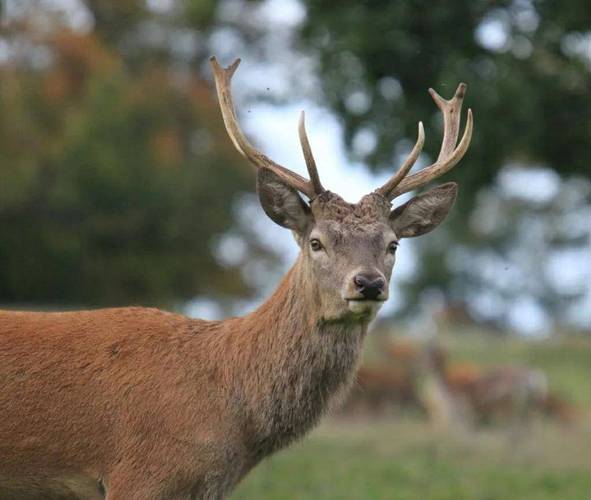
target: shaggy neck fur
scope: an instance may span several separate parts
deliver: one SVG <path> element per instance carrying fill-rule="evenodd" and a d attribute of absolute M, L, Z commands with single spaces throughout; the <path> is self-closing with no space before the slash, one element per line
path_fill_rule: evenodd
<path fill-rule="evenodd" d="M 240 323 L 240 348 L 235 350 L 241 358 L 236 360 L 237 376 L 242 379 L 241 394 L 246 407 L 247 435 L 252 436 L 248 445 L 255 461 L 284 446 L 310 429 L 319 419 L 333 398 L 347 389 L 355 372 L 361 349 L 362 341 L 367 329 L 368 320 L 350 318 L 339 321 L 325 321 L 314 279 L 306 273 L 307 267 L 301 254 L 298 261 L 285 277 L 273 296 L 251 315 L 234 320 Z"/>

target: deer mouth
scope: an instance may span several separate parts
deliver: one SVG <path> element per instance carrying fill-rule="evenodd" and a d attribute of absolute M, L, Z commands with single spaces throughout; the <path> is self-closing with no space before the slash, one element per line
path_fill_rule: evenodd
<path fill-rule="evenodd" d="M 386 298 L 367 299 L 365 298 L 350 298 L 346 300 L 349 311 L 355 314 L 362 315 L 372 315 L 376 314 L 386 300 Z"/>
<path fill-rule="evenodd" d="M 359 297 L 361 298 L 348 298 L 344 299 L 348 302 L 371 303 L 381 303 L 386 301 L 388 297 L 382 298 L 370 299 Z"/>

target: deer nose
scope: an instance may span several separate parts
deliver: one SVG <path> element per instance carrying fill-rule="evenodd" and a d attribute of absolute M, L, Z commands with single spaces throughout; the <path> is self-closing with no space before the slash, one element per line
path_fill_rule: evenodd
<path fill-rule="evenodd" d="M 385 280 L 381 276 L 364 274 L 357 274 L 353 279 L 357 291 L 362 295 L 364 299 L 371 300 L 376 300 L 384 290 Z"/>

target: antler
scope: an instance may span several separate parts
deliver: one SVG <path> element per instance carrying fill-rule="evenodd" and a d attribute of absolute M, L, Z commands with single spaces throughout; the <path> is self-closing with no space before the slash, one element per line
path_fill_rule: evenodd
<path fill-rule="evenodd" d="M 316 193 L 319 194 L 325 191 L 320 181 L 316 165 L 310 145 L 307 136 L 305 126 L 305 112 L 301 111 L 298 128 L 299 137 L 302 149 L 306 164 L 310 177 L 311 183 L 312 183 Z"/>
<path fill-rule="evenodd" d="M 400 168 L 387 183 L 375 191 L 390 200 L 404 193 L 417 188 L 446 173 L 460 161 L 469 147 L 473 126 L 473 119 L 471 109 L 468 109 L 466 126 L 460 143 L 456 146 L 459 133 L 462 103 L 467 87 L 466 83 L 460 83 L 452 99 L 448 100 L 443 99 L 434 89 L 428 90 L 436 104 L 443 114 L 444 124 L 444 134 L 441 148 L 436 162 L 409 177 L 405 178 L 421 152 L 424 141 L 423 123 L 419 122 L 419 130 L 417 142 L 408 157 Z"/>
<path fill-rule="evenodd" d="M 253 147 L 248 141 L 239 126 L 236 115 L 231 92 L 231 80 L 241 60 L 237 58 L 227 69 L 220 66 L 215 57 L 211 57 L 210 62 L 213 70 L 218 97 L 224 123 L 229 136 L 237 150 L 254 165 L 258 168 L 266 168 L 271 170 L 287 184 L 304 194 L 311 199 L 324 191 L 319 178 L 316 166 L 306 134 L 303 111 L 300 118 L 299 127 L 299 136 L 311 181 L 276 163 Z"/>

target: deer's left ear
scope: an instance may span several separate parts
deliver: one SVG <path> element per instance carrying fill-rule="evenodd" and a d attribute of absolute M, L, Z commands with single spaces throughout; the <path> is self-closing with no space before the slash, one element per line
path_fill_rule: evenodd
<path fill-rule="evenodd" d="M 456 183 L 450 182 L 434 188 L 423 194 L 417 196 L 392 211 L 390 215 L 390 225 L 398 238 L 403 238 L 419 236 L 429 232 L 440 224 L 445 218 L 457 197 L 458 187 Z"/>

